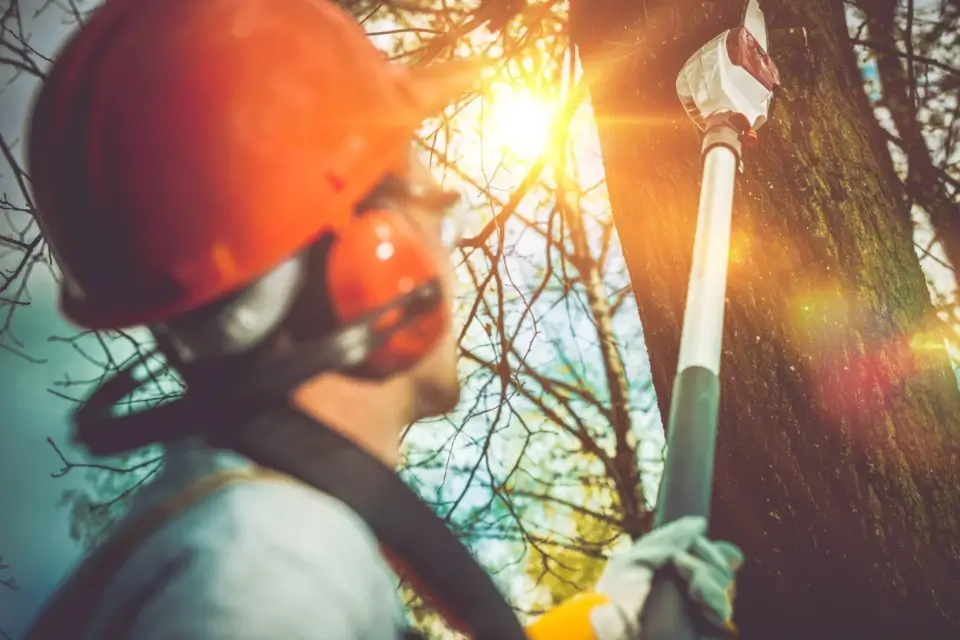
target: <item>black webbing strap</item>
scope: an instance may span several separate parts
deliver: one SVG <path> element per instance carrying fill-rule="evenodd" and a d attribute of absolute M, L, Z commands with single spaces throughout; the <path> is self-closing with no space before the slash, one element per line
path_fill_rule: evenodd
<path fill-rule="evenodd" d="M 234 449 L 264 467 L 279 470 L 343 502 L 364 520 L 387 552 L 388 557 L 410 572 L 419 593 L 434 604 L 447 621 L 474 640 L 526 640 L 526 634 L 515 613 L 490 576 L 436 514 L 404 483 L 397 473 L 341 435 L 285 404 L 212 439 L 213 444 Z"/>

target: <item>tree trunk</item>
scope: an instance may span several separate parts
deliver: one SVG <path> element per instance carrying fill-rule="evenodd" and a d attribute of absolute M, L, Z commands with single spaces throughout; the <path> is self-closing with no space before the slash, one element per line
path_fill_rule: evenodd
<path fill-rule="evenodd" d="M 742 545 L 749 559 L 738 583 L 737 616 L 742 638 L 960 638 L 960 555 L 960 393 L 939 339 L 928 331 L 932 307 L 912 241 L 912 232 L 889 155 L 864 93 L 848 37 L 841 0 L 769 1 L 763 3 L 770 28 L 805 25 L 810 35 L 810 54 L 770 45 L 784 82 L 757 148 L 745 152 L 745 173 L 738 178 L 722 369 L 722 393 L 711 533 Z M 745 1 L 571 0 L 571 30 L 587 74 L 594 74 L 592 93 L 614 216 L 629 267 L 647 343 L 660 410 L 666 416 L 676 365 L 699 190 L 699 136 L 675 97 L 675 77 L 686 58 L 711 37 L 739 22 Z"/>

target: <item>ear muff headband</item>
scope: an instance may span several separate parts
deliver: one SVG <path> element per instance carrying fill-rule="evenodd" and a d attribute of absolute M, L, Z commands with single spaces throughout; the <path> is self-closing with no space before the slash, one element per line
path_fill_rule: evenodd
<path fill-rule="evenodd" d="M 300 253 L 275 268 L 255 283 L 211 309 L 203 310 L 197 314 L 152 327 L 154 336 L 165 344 L 167 351 L 172 353 L 180 366 L 243 353 L 255 347 L 282 324 L 304 288 L 308 266 L 308 257 Z"/>

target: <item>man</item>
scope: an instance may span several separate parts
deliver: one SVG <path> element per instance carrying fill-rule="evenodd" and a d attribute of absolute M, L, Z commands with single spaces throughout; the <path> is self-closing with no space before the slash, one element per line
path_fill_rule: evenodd
<path fill-rule="evenodd" d="M 93 330 L 148 325 L 167 359 L 182 375 L 189 391 L 177 402 L 130 416 L 111 415 L 108 407 L 136 388 L 131 370 L 105 385 L 77 414 L 79 437 L 96 453 L 111 453 L 152 442 L 166 443 L 165 471 L 143 491 L 115 535 L 67 584 L 28 637 L 163 639 L 231 638 L 394 639 L 407 633 L 392 567 L 404 567 L 432 588 L 438 605 L 479 638 L 504 640 L 524 634 L 494 586 L 444 528 L 389 471 L 397 462 L 400 432 L 410 422 L 451 411 L 460 399 L 455 334 L 451 327 L 453 275 L 448 255 L 455 243 L 448 210 L 454 200 L 409 152 L 416 127 L 466 91 L 472 70 L 409 69 L 387 63 L 348 14 L 324 0 L 109 0 L 60 54 L 35 105 L 28 147 L 40 225 L 63 274 L 61 309 L 76 324 Z M 742 560 L 735 546 L 706 541 L 704 521 L 687 518 L 653 533 L 609 566 L 595 594 L 576 599 L 527 629 L 531 638 L 637 638 L 640 616 L 655 570 L 669 567 L 684 580 L 694 607 L 716 628 L 730 626 L 733 574 Z"/>

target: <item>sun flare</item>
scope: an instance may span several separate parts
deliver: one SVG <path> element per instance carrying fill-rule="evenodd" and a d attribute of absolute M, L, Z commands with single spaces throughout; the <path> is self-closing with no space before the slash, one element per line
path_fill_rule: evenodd
<path fill-rule="evenodd" d="M 519 89 L 504 83 L 493 84 L 491 100 L 485 118 L 485 133 L 487 140 L 500 150 L 508 151 L 521 160 L 534 160 L 545 152 L 550 142 L 551 125 L 557 108 L 553 103 L 526 89 Z"/>

